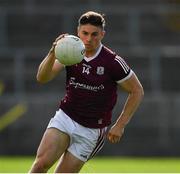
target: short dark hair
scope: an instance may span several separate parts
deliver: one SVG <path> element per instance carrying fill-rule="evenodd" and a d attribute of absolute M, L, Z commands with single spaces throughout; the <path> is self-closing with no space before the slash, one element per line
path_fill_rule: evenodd
<path fill-rule="evenodd" d="M 98 13 L 93 11 L 89 11 L 83 14 L 82 15 L 79 19 L 78 22 L 79 26 L 82 25 L 90 24 L 95 26 L 100 27 L 104 30 L 105 25 L 105 21 L 104 16 L 106 15 Z"/>

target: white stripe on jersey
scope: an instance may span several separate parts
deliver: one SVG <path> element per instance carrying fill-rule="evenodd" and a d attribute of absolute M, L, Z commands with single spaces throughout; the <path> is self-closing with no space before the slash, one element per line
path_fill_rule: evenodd
<path fill-rule="evenodd" d="M 130 68 L 129 67 L 126 63 L 121 57 L 117 55 L 115 58 L 115 59 L 121 66 L 126 74 L 127 74 Z"/>
<path fill-rule="evenodd" d="M 130 72 L 125 78 L 124 78 L 118 81 L 115 81 L 119 84 L 130 78 L 134 73 L 131 69 Z"/>

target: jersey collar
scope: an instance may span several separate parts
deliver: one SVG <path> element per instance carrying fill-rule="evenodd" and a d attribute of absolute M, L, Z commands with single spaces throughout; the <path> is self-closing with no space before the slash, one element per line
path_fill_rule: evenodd
<path fill-rule="evenodd" d="M 103 43 L 101 43 L 97 51 L 94 56 L 86 58 L 88 57 L 85 56 L 84 58 L 86 62 L 88 62 L 96 58 L 99 54 L 101 50 L 103 45 L 101 44 Z"/>

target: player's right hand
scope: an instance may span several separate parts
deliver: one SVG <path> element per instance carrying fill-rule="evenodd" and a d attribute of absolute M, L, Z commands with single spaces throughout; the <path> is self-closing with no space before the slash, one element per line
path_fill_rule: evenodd
<path fill-rule="evenodd" d="M 58 41 L 63 38 L 67 35 L 70 35 L 67 33 L 63 34 L 62 34 L 57 37 L 53 43 L 51 48 L 49 52 L 50 53 L 54 53 L 55 46 L 56 46 Z"/>

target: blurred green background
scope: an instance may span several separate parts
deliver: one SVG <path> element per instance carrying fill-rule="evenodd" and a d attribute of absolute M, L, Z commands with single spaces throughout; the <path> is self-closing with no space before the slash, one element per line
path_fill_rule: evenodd
<path fill-rule="evenodd" d="M 174 158 L 134 158 L 126 157 L 122 158 L 106 157 L 102 157 L 100 158 L 95 158 L 91 160 L 82 168 L 81 173 L 179 173 L 180 171 L 180 159 Z M 32 157 L 1 157 L 0 160 L 0 172 L 3 173 L 27 173 L 27 172 L 33 161 Z M 55 164 L 49 171 L 49 172 L 53 172 L 55 168 Z"/>

